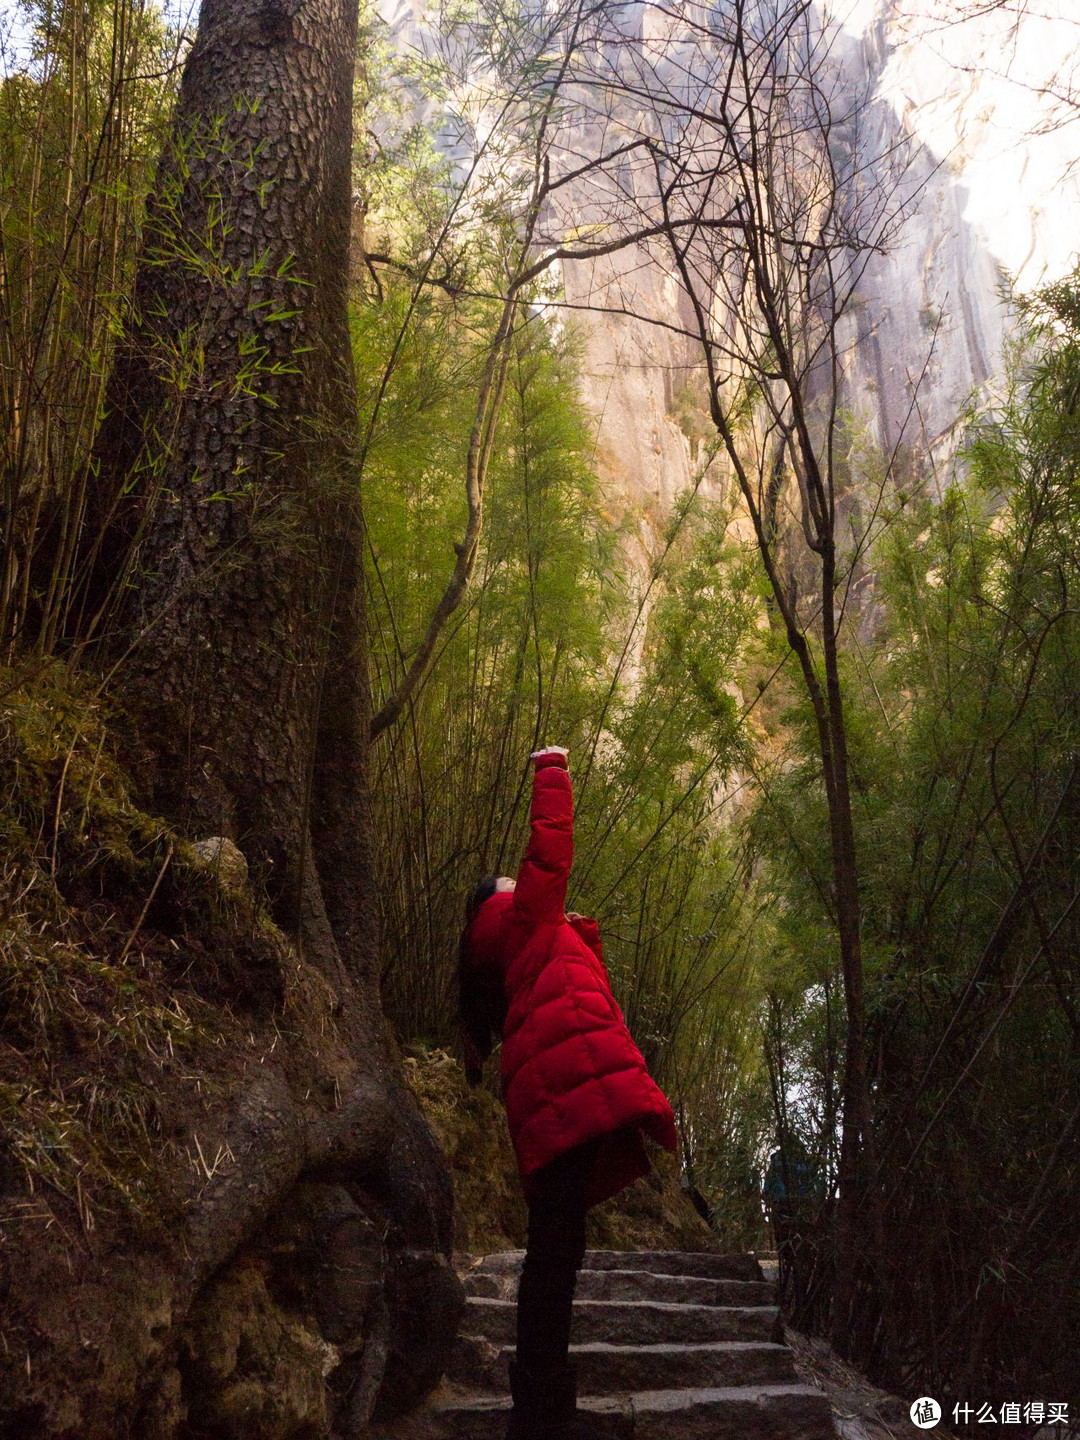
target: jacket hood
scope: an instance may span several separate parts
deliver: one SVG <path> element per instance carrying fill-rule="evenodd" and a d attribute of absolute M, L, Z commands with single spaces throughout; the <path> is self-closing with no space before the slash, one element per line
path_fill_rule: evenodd
<path fill-rule="evenodd" d="M 467 953 L 472 962 L 481 966 L 505 959 L 509 925 L 514 903 L 514 891 L 497 892 L 482 903 L 468 929 L 466 940 Z"/>

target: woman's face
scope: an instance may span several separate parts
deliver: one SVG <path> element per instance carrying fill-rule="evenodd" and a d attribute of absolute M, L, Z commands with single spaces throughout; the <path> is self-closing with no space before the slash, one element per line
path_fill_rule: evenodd
<path fill-rule="evenodd" d="M 516 881 L 511 877 L 501 876 L 496 879 L 495 893 L 501 893 L 515 890 L 516 886 Z"/>

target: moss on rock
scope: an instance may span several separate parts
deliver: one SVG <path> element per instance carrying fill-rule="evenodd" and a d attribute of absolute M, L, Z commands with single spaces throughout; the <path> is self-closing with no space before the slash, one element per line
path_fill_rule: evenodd
<path fill-rule="evenodd" d="M 455 1249 L 475 1255 L 525 1246 L 527 1217 L 503 1106 L 495 1092 L 496 1064 L 489 1065 L 484 1085 L 470 1088 L 458 1061 L 444 1051 L 411 1047 L 405 1059 L 405 1075 L 450 1162 L 455 1194 Z M 588 1238 L 591 1248 L 708 1250 L 721 1248 L 720 1237 L 703 1221 L 681 1189 L 679 1158 L 651 1147 L 652 1173 L 588 1214 Z"/>

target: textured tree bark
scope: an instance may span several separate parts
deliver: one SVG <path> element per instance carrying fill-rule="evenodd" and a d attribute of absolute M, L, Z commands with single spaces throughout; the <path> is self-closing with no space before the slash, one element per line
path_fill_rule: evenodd
<path fill-rule="evenodd" d="M 309 796 L 323 674 L 339 617 L 354 603 L 356 504 L 348 466 L 355 405 L 347 316 L 352 67 L 356 40 L 356 4 L 341 0 L 211 0 L 202 7 L 197 39 L 185 70 L 177 117 L 147 217 L 144 254 L 136 282 L 134 323 L 110 384 L 109 417 L 98 448 L 102 469 L 99 504 L 115 518 L 100 576 L 121 604 L 119 684 L 153 747 L 156 794 L 173 819 L 238 839 L 266 879 L 282 918 L 295 928 L 300 916 Z"/>
<path fill-rule="evenodd" d="M 239 844 L 296 954 L 280 961 L 280 994 L 250 1005 L 251 1061 L 229 1057 L 199 1115 L 198 1151 L 220 1157 L 197 1184 L 164 1166 L 160 1179 L 184 1217 L 165 1243 L 117 1220 L 104 1223 L 71 1254 L 54 1236 L 34 1254 L 10 1251 L 10 1310 L 27 1345 L 25 1387 L 0 1376 L 0 1424 L 31 1424 L 41 1436 L 303 1435 L 360 1433 L 382 1386 L 383 1404 L 407 1404 L 435 1381 L 459 1313 L 462 1292 L 449 1264 L 452 1193 L 446 1164 L 405 1083 L 379 1004 L 371 819 L 364 780 L 369 713 L 365 674 L 359 498 L 349 463 L 356 416 L 347 309 L 352 80 L 357 28 L 357 0 L 204 0 L 173 128 L 148 211 L 130 329 L 117 360 L 102 430 L 82 636 L 97 644 L 136 730 L 152 801 L 184 835 L 226 835 Z M 271 1423 L 220 1356 L 214 1328 L 263 1315 L 253 1347 L 273 1356 L 259 1404 L 278 1405 Z M 64 1264 L 87 1324 L 44 1318 Z M 339 1257 L 330 1291 L 301 1283 L 320 1235 Z M 130 1314 L 122 1346 L 87 1351 L 84 1336 L 119 1310 Z"/>

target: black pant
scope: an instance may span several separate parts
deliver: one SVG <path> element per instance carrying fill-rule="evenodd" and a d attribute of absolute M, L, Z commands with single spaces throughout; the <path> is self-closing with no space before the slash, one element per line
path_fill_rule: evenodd
<path fill-rule="evenodd" d="M 534 1176 L 530 1190 L 527 1248 L 518 1291 L 517 1318 L 517 1363 L 530 1370 L 563 1368 L 567 1362 L 575 1284 L 586 1249 L 585 1230 L 587 1196 L 599 1149 L 599 1139 L 578 1146 L 557 1157 Z"/>

